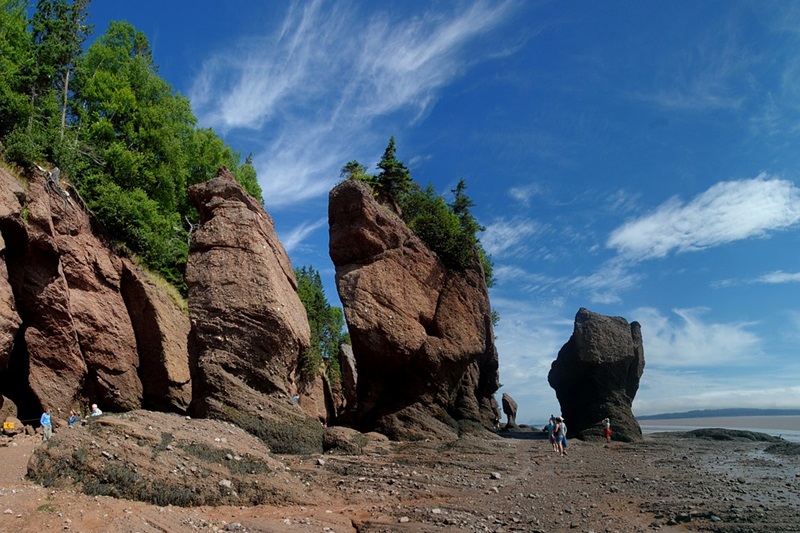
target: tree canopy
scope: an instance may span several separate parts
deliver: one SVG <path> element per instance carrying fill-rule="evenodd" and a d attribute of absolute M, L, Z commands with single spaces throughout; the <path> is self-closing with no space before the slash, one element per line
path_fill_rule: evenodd
<path fill-rule="evenodd" d="M 128 247 L 141 261 L 181 289 L 188 248 L 188 230 L 199 218 L 188 199 L 187 187 L 212 178 L 220 166 L 228 167 L 245 190 L 261 202 L 262 194 L 250 156 L 245 160 L 210 129 L 199 128 L 188 101 L 159 76 L 146 35 L 126 22 L 112 22 L 104 34 L 84 51 L 83 44 L 93 29 L 87 24 L 89 0 L 39 0 L 32 17 L 28 20 L 25 0 L 0 0 L 0 147 L 6 160 L 28 169 L 35 162 L 59 167 L 114 239 Z"/>
<path fill-rule="evenodd" d="M 345 179 L 354 179 L 366 182 L 372 187 L 380 201 L 390 204 L 392 208 L 399 207 L 399 214 L 408 227 L 450 268 L 462 271 L 474 266 L 477 258 L 482 268 L 487 286 L 491 287 L 494 282 L 492 261 L 483 248 L 477 234 L 485 229 L 472 215 L 470 209 L 475 205 L 466 193 L 466 183 L 462 178 L 453 191 L 453 200 L 450 204 L 429 185 L 424 189 L 414 182 L 409 169 L 396 158 L 395 138 L 391 137 L 378 166 L 382 170 L 376 177 L 367 173 L 367 168 L 354 159 L 342 167 L 341 176 Z"/>

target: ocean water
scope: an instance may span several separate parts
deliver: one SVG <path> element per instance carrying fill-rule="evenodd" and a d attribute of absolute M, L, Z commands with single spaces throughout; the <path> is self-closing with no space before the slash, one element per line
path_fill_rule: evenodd
<path fill-rule="evenodd" d="M 729 417 L 650 420 L 640 421 L 640 426 L 644 434 L 663 432 L 689 431 L 700 428 L 718 428 L 753 431 L 779 437 L 792 442 L 800 442 L 800 416 L 764 416 L 762 417 Z"/>

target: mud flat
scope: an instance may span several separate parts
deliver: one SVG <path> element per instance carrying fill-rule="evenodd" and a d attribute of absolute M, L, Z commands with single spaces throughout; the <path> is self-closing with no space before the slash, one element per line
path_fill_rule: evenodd
<path fill-rule="evenodd" d="M 175 507 L 82 494 L 68 488 L 43 488 L 21 478 L 33 448 L 40 445 L 36 437 L 27 437 L 15 447 L 0 448 L 4 472 L 0 494 L 0 530 L 5 532 L 50 531 L 207 531 L 335 533 L 507 531 L 544 532 L 574 531 L 585 532 L 715 531 L 737 533 L 751 532 L 798 531 L 800 523 L 800 445 L 752 433 L 716 430 L 687 433 L 661 433 L 649 435 L 640 443 L 570 441 L 566 458 L 555 454 L 539 432 L 527 431 L 496 435 L 467 436 L 455 442 L 386 443 L 361 455 L 275 456 L 294 477 L 287 490 L 300 487 L 319 495 L 314 504 L 282 506 Z"/>

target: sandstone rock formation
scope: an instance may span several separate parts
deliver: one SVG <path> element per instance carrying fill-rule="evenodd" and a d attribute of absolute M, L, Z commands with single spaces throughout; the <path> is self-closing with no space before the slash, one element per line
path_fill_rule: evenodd
<path fill-rule="evenodd" d="M 343 400 L 340 389 L 332 384 L 326 373 L 324 368 L 320 368 L 314 376 L 300 379 L 298 404 L 303 411 L 326 426 L 334 421 L 342 408 Z"/>
<path fill-rule="evenodd" d="M 0 392 L 14 399 L 23 419 L 38 419 L 42 405 L 50 406 L 56 416 L 96 401 L 106 411 L 135 409 L 142 405 L 144 394 L 141 380 L 149 377 L 140 366 L 140 355 L 132 321 L 125 302 L 122 273 L 127 263 L 132 271 L 139 267 L 114 253 L 106 239 L 100 234 L 75 193 L 69 198 L 59 183 L 36 171 L 32 174 L 25 185 L 7 171 L 0 169 L 0 235 L 5 246 L 0 263 L 0 314 L 11 318 L 0 325 L 0 364 Z M 188 353 L 177 356 L 188 369 Z M 7 338 L 12 331 L 14 340 L 9 347 Z"/>
<path fill-rule="evenodd" d="M 588 439 L 602 437 L 601 420 L 607 417 L 612 420 L 613 440 L 636 441 L 642 438 L 641 430 L 632 413 L 631 408 L 645 366 L 641 329 L 638 322 L 629 323 L 623 318 L 600 315 L 581 308 L 576 315 L 573 334 L 559 352 L 557 359 L 553 362 L 548 377 L 549 384 L 556 392 L 570 436 Z"/>
<path fill-rule="evenodd" d="M 343 410 L 346 412 L 354 412 L 357 404 L 357 390 L 358 374 L 352 346 L 348 344 L 341 344 L 339 352 L 339 364 L 341 371 L 341 385 L 344 401 Z"/>
<path fill-rule="evenodd" d="M 135 267 L 128 260 L 123 265 L 121 289 L 133 327 L 140 356 L 140 374 L 148 377 L 143 380 L 143 407 L 152 410 L 185 413 L 191 401 L 191 379 L 188 362 L 188 336 L 190 327 L 187 309 L 177 303 L 178 298 L 171 298 L 163 284 L 159 285 L 151 275 Z"/>
<path fill-rule="evenodd" d="M 4 421 L 9 417 L 17 417 L 18 413 L 17 407 L 13 401 L 8 398 L 4 396 L 0 396 L 0 422 Z"/>
<path fill-rule="evenodd" d="M 430 437 L 451 437 L 458 431 L 459 422 L 471 421 L 489 429 L 497 414 L 497 406 L 493 396 L 498 387 L 497 354 L 495 350 L 488 293 L 479 263 L 464 272 L 450 271 L 405 225 L 395 213 L 379 204 L 366 184 L 349 179 L 333 189 L 329 198 L 330 254 L 336 268 L 337 289 L 343 305 L 358 370 L 357 402 L 354 420 L 358 429 L 379 431 L 393 438 L 409 440 Z"/>
<path fill-rule="evenodd" d="M 290 400 L 298 390 L 299 357 L 310 345 L 310 331 L 305 310 L 297 294 L 297 283 L 289 259 L 274 230 L 273 221 L 260 204 L 238 185 L 227 169 L 222 169 L 216 178 L 190 188 L 189 195 L 201 216 L 201 228 L 193 235 L 185 278 L 189 289 L 189 310 L 191 322 L 189 345 L 193 398 L 190 410 L 194 415 L 230 421 L 265 440 L 275 452 L 321 451 L 322 425 Z"/>
<path fill-rule="evenodd" d="M 21 323 L 21 320 L 16 310 L 12 289 L 8 280 L 8 273 L 5 258 L 5 242 L 0 233 L 0 372 L 7 368 L 17 331 Z M 0 218 L 2 218 L 2 213 L 0 213 Z"/>
<path fill-rule="evenodd" d="M 503 393 L 502 398 L 502 405 L 503 411 L 507 417 L 507 421 L 506 428 L 509 429 L 518 427 L 516 422 L 517 408 L 517 404 L 509 394 Z"/>

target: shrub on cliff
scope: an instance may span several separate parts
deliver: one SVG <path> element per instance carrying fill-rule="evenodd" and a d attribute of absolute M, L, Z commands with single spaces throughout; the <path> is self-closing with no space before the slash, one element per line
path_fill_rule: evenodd
<path fill-rule="evenodd" d="M 477 257 L 483 269 L 487 286 L 491 287 L 494 281 L 492 261 L 483 248 L 477 236 L 484 229 L 472 215 L 470 209 L 474 204 L 465 192 L 466 184 L 462 178 L 456 188 L 451 191 L 455 197 L 450 205 L 430 184 L 424 189 L 414 182 L 407 167 L 396 158 L 395 140 L 392 136 L 377 167 L 381 169 L 380 175 L 367 174 L 367 168 L 354 160 L 342 166 L 341 178 L 362 181 L 370 185 L 379 201 L 398 211 L 404 222 L 426 245 L 431 251 L 435 252 L 447 267 L 462 271 L 473 266 Z"/>

